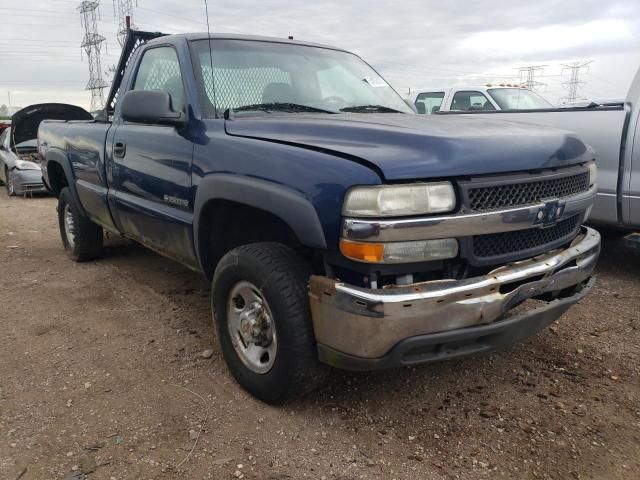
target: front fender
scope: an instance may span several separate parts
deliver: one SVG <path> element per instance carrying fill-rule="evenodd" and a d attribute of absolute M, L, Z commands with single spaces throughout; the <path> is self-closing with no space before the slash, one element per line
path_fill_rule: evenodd
<path fill-rule="evenodd" d="M 70 160 L 64 151 L 52 148 L 46 152 L 46 153 L 43 171 L 43 178 L 47 187 L 53 192 L 51 181 L 49 177 L 49 172 L 52 163 L 56 163 L 62 167 L 69 188 L 76 204 L 82 214 L 86 216 L 86 213 L 78 195 L 75 178 Z"/>
<path fill-rule="evenodd" d="M 200 227 L 200 219 L 202 210 L 206 203 L 212 200 L 225 200 L 234 202 L 263 210 L 280 218 L 289 226 L 303 245 L 313 248 L 326 249 L 326 241 L 323 229 L 316 210 L 309 200 L 299 192 L 282 185 L 259 179 L 243 176 L 227 174 L 212 174 L 202 179 L 198 186 L 194 206 L 194 239 L 196 239 L 196 254 L 201 262 Z"/>

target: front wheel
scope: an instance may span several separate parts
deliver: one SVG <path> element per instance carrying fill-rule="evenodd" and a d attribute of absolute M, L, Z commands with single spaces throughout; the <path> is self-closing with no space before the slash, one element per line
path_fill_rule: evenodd
<path fill-rule="evenodd" d="M 101 227 L 90 220 L 80 212 L 71 192 L 68 187 L 64 187 L 60 193 L 58 201 L 58 211 L 59 225 L 61 237 L 65 250 L 71 259 L 77 262 L 81 262 L 91 260 L 101 255 L 103 248 L 103 231 Z"/>
<path fill-rule="evenodd" d="M 306 262 L 287 246 L 275 243 L 258 243 L 239 247 L 227 253 L 221 260 L 216 269 L 212 285 L 212 308 L 223 355 L 230 371 L 239 384 L 254 396 L 267 403 L 280 404 L 298 397 L 316 388 L 326 377 L 329 368 L 319 363 L 309 306 L 307 286 L 311 272 Z"/>

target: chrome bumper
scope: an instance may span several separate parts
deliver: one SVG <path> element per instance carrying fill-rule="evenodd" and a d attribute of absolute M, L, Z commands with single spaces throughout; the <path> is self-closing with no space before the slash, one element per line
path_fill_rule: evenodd
<path fill-rule="evenodd" d="M 369 289 L 352 286 L 324 277 L 314 276 L 310 282 L 310 299 L 315 336 L 320 346 L 355 357 L 373 359 L 382 357 L 401 341 L 417 336 L 487 324 L 503 318 L 508 311 L 525 300 L 549 292 L 557 292 L 586 283 L 593 272 L 600 250 L 600 234 L 589 227 L 582 227 L 582 231 L 569 248 L 503 266 L 486 275 L 462 280 L 440 280 L 382 289 Z"/>

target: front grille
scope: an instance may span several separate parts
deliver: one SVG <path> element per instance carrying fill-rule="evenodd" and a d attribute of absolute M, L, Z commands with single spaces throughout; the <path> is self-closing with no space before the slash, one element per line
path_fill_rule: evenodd
<path fill-rule="evenodd" d="M 544 247 L 548 245 L 555 244 L 564 239 L 569 240 L 571 236 L 575 233 L 579 225 L 580 216 L 578 215 L 561 221 L 552 227 L 542 228 L 536 228 L 502 233 L 479 235 L 473 237 L 473 253 L 476 258 L 489 258 L 509 254 L 528 253 L 532 250 Z"/>
<path fill-rule="evenodd" d="M 589 190 L 589 172 L 583 172 L 578 174 L 563 177 L 537 181 L 494 186 L 471 188 L 468 191 L 469 208 L 473 211 L 484 211 L 537 203 L 545 199 L 567 197 Z"/>

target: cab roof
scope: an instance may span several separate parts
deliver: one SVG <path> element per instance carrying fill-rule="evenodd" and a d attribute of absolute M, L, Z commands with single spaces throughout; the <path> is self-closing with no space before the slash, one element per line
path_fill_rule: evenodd
<path fill-rule="evenodd" d="M 183 39 L 190 41 L 205 40 L 209 38 L 212 40 L 236 40 L 255 41 L 296 45 L 323 48 L 347 52 L 346 50 L 332 46 L 310 42 L 297 40 L 288 38 L 250 35 L 226 33 L 211 33 L 210 35 L 205 32 L 196 32 L 194 33 L 174 34 L 162 36 L 149 41 L 148 44 L 163 43 L 168 41 Z"/>

